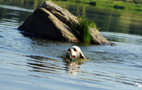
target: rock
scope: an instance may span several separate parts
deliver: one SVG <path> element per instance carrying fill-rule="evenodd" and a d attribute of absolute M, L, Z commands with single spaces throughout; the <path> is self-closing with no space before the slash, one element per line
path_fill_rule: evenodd
<path fill-rule="evenodd" d="M 31 16 L 17 29 L 24 30 L 26 32 L 28 32 L 38 36 L 44 38 L 51 40 L 65 41 L 74 42 L 78 42 L 78 40 L 75 35 L 74 35 L 69 27 L 58 19 L 50 12 L 44 8 L 43 7 L 39 7 L 39 8 L 35 10 Z"/>
<path fill-rule="evenodd" d="M 90 32 L 92 40 L 91 41 L 92 44 L 103 45 L 111 45 L 111 44 L 104 36 L 103 37 L 99 31 L 94 29 L 95 28 L 90 28 Z"/>
<path fill-rule="evenodd" d="M 47 38 L 45 39 L 60 41 L 75 42 L 79 42 L 79 40 L 74 34 L 71 28 L 72 28 L 75 23 L 78 23 L 78 20 L 76 16 L 75 16 L 65 9 L 64 9 L 49 1 L 45 1 L 42 6 L 38 7 L 32 14 L 32 15 L 28 17 L 26 21 L 20 26 L 19 25 L 18 29 L 40 37 L 43 38 Z M 90 28 L 91 38 L 92 36 L 92 41 L 90 41 L 94 44 L 103 45 L 111 45 L 111 44 L 106 38 L 101 35 L 99 31 L 92 28 Z"/>
<path fill-rule="evenodd" d="M 49 1 L 45 1 L 42 6 L 44 8 L 51 12 L 51 13 L 57 17 L 57 18 L 70 27 L 73 27 L 74 23 L 78 23 L 78 21 L 77 17 L 72 14 L 67 10 L 60 7 L 53 3 Z"/>

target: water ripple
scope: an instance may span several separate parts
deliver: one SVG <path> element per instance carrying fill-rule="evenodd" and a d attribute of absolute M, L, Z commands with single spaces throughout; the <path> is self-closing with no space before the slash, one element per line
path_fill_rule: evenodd
<path fill-rule="evenodd" d="M 23 8 L 16 6 L 4 5 L 0 5 L 0 8 L 10 9 L 19 11 L 32 12 L 34 11 L 30 9 L 28 9 Z"/>

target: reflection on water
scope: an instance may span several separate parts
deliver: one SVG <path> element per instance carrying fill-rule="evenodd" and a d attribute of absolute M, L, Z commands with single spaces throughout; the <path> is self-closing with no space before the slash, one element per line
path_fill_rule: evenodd
<path fill-rule="evenodd" d="M 64 3 L 57 2 L 61 7 L 66 8 L 75 15 L 80 16 L 84 16 L 84 15 L 92 20 L 94 20 L 98 26 L 99 27 L 101 28 L 101 31 L 118 32 L 122 33 L 126 33 L 142 35 L 142 13 L 136 12 L 127 11 L 123 10 L 118 10 L 114 9 L 104 8 L 95 7 L 87 5 L 83 5 L 77 4 L 77 5 L 73 3 L 68 3 L 64 4 Z"/>
<path fill-rule="evenodd" d="M 38 0 L 15 0 L 15 4 L 12 0 L 0 0 L 0 62 L 0 90 L 62 90 L 136 90 L 134 89 L 141 90 L 142 88 L 137 86 L 142 84 L 142 62 L 141 64 L 142 56 L 142 47 L 141 49 L 142 41 L 142 36 L 126 34 L 121 33 L 126 33 L 141 34 L 141 20 L 139 14 L 133 15 L 134 14 L 116 10 L 106 10 L 109 11 L 105 13 L 105 9 L 84 5 L 78 5 L 74 6 L 72 2 L 71 4 L 58 3 L 64 7 L 65 7 L 75 14 L 85 14 L 91 18 L 96 18 L 97 24 L 101 26 L 102 30 L 106 27 L 106 31 L 112 31 L 110 32 L 102 32 L 102 34 L 110 40 L 116 43 L 116 46 L 109 46 L 87 45 L 74 43 L 56 42 L 28 37 L 24 36 L 16 29 L 20 24 L 24 22 L 27 17 L 31 14 L 33 7 L 39 4 Z M 63 54 L 65 50 L 74 45 L 78 45 L 81 49 L 88 61 L 68 61 L 63 58 Z M 113 32 L 122 32 L 120 33 L 111 33 Z M 31 5 L 34 3 L 34 6 Z M 14 6 L 14 9 L 11 8 Z M 21 10 L 19 9 L 24 8 Z"/>
<path fill-rule="evenodd" d="M 16 6 L 9 6 L 9 5 L 0 5 L 1 8 L 5 8 L 5 9 L 12 9 L 12 10 L 16 10 L 16 11 L 26 11 L 26 12 L 33 12 L 33 10 L 22 8 Z M 14 13 L 10 13 L 15 15 Z M 16 15 L 18 15 L 16 14 Z"/>
<path fill-rule="evenodd" d="M 62 62 L 60 61 L 62 60 L 57 59 L 57 60 L 53 58 L 46 57 L 40 56 L 33 56 L 32 55 L 27 57 L 30 57 L 30 59 L 28 59 L 28 63 L 27 63 L 29 67 L 32 67 L 34 69 L 29 71 L 36 72 L 51 73 L 52 74 L 56 73 L 61 70 L 63 70 L 63 67 L 59 66 Z"/>
<path fill-rule="evenodd" d="M 51 74 L 59 72 L 61 70 L 66 70 L 68 73 L 76 75 L 79 70 L 80 67 L 79 66 L 83 64 L 84 60 L 80 60 L 70 61 L 69 59 L 65 59 L 61 60 L 60 58 L 56 58 L 52 57 L 49 58 L 49 55 L 48 57 L 40 56 L 35 56 L 31 55 L 26 57 L 30 57 L 30 59 L 28 59 L 28 63 L 26 63 L 30 65 L 28 66 L 33 68 L 34 69 L 29 71 L 38 72 L 51 73 Z M 63 62 L 64 61 L 63 67 L 61 67 L 61 65 Z M 54 64 L 55 63 L 57 64 Z"/>
<path fill-rule="evenodd" d="M 82 65 L 84 61 L 85 60 L 80 59 L 73 61 L 72 61 L 68 59 L 64 59 L 64 61 L 66 64 L 66 72 L 67 70 L 70 74 L 77 75 L 77 72 L 79 72 L 80 65 Z"/>
<path fill-rule="evenodd" d="M 131 44 L 136 44 L 141 45 L 142 43 L 142 37 L 137 35 L 124 34 L 120 33 L 114 33 L 102 32 L 103 35 L 106 36 L 107 39 L 112 41 L 116 41 L 123 42 Z"/>

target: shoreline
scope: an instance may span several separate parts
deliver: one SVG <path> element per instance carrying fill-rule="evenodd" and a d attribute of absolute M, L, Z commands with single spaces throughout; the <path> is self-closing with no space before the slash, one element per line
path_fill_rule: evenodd
<path fill-rule="evenodd" d="M 56 1 L 62 2 L 60 1 L 65 2 L 71 2 L 83 4 L 86 4 L 97 7 L 111 8 L 123 10 L 130 10 L 140 12 L 142 11 L 142 3 L 141 5 L 142 1 L 141 3 L 137 3 L 137 4 L 133 2 L 129 2 L 119 1 L 110 1 L 102 0 L 100 1 L 96 0 L 90 1 L 92 0 L 88 1 L 78 0 L 80 1 L 73 0 L 75 1 L 71 0 L 73 1 L 67 0 L 66 1 L 62 0 L 58 1 L 60 0 L 53 0 L 53 2 Z"/>

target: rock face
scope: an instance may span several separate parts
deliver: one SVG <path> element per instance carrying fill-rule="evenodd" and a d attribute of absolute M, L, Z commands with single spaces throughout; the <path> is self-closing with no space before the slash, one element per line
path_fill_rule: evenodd
<path fill-rule="evenodd" d="M 38 7 L 32 14 L 32 15 L 27 18 L 27 19 L 22 25 L 18 27 L 18 29 L 40 37 L 43 38 L 45 38 L 51 40 L 63 41 L 74 42 L 80 42 L 74 34 L 71 28 L 73 27 L 74 23 L 78 23 L 78 20 L 76 16 L 75 16 L 65 9 L 64 9 L 49 1 L 45 1 L 42 6 Z M 92 28 L 90 28 L 91 38 L 92 36 L 92 41 L 90 41 L 94 44 L 103 45 L 111 45 L 111 43 L 104 37 L 99 33 L 99 31 Z"/>
<path fill-rule="evenodd" d="M 114 45 L 114 43 L 109 42 L 105 37 L 101 35 L 101 33 L 97 30 L 93 29 L 95 28 L 90 28 L 90 32 L 92 40 L 91 41 L 92 44 L 103 45 Z"/>

